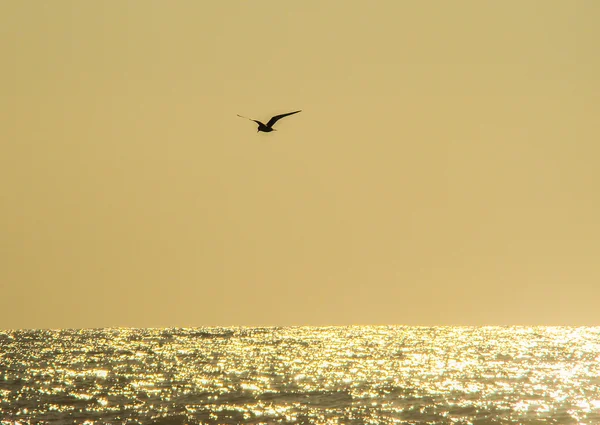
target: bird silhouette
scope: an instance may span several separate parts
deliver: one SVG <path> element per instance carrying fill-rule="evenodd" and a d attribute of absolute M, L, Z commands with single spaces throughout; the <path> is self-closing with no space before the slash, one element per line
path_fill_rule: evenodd
<path fill-rule="evenodd" d="M 245 117 L 238 114 L 239 117 L 245 118 L 253 121 L 258 124 L 258 128 L 257 132 L 267 132 L 276 131 L 276 129 L 272 128 L 275 123 L 281 118 L 301 112 L 301 110 L 292 112 L 286 113 L 274 116 L 270 119 L 266 125 L 260 121 Z"/>

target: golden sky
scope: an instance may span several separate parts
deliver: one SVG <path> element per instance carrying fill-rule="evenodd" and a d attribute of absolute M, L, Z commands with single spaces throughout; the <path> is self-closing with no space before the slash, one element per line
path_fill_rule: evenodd
<path fill-rule="evenodd" d="M 0 328 L 140 326 L 401 324 L 406 325 L 558 324 L 599 325 L 600 258 L 600 1 L 400 1 L 313 0 L 301 1 L 52 1 L 25 0 L 0 2 L 0 117 L 0 273 L 1 291 Z M 299 108 L 304 111 L 277 123 L 277 133 L 256 133 L 256 124 L 237 117 L 236 113 L 261 120 Z"/>

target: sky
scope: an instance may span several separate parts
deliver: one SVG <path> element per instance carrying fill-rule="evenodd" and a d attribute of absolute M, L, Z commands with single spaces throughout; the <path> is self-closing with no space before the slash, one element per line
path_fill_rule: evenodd
<path fill-rule="evenodd" d="M 94 2 L 25 0 L 0 2 L 0 117 L 0 329 L 50 328 L 339 325 L 600 325 L 597 302 L 600 297 L 600 1 L 533 0 L 430 2 L 394 0 L 254 1 L 131 0 Z M 257 133 L 255 124 L 236 115 L 267 121 L 273 114 L 303 110 L 278 122 L 273 133 Z"/>

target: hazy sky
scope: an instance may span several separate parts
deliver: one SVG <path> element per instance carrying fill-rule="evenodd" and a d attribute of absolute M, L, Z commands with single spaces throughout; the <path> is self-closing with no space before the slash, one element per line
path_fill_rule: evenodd
<path fill-rule="evenodd" d="M 349 0 L 261 1 L 22 1 L 0 2 L 0 274 L 1 290 L 0 328 L 141 326 L 403 324 L 408 325 L 553 324 L 600 325 L 600 16 L 600 1 L 353 1 Z M 273 115 L 298 109 L 304 112 L 278 122 L 275 133 L 256 133 L 256 125 L 235 114 L 266 120 Z"/>

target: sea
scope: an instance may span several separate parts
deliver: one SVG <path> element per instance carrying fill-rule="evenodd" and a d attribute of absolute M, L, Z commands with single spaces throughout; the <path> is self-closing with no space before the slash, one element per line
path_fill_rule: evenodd
<path fill-rule="evenodd" d="M 223 424 L 523 424 L 600 424 L 600 327 L 462 327 L 338 326 L 334 327 L 231 327 L 141 329 L 123 328 L 0 331 L 0 425 L 12 424 L 142 424 L 146 425 Z"/>

